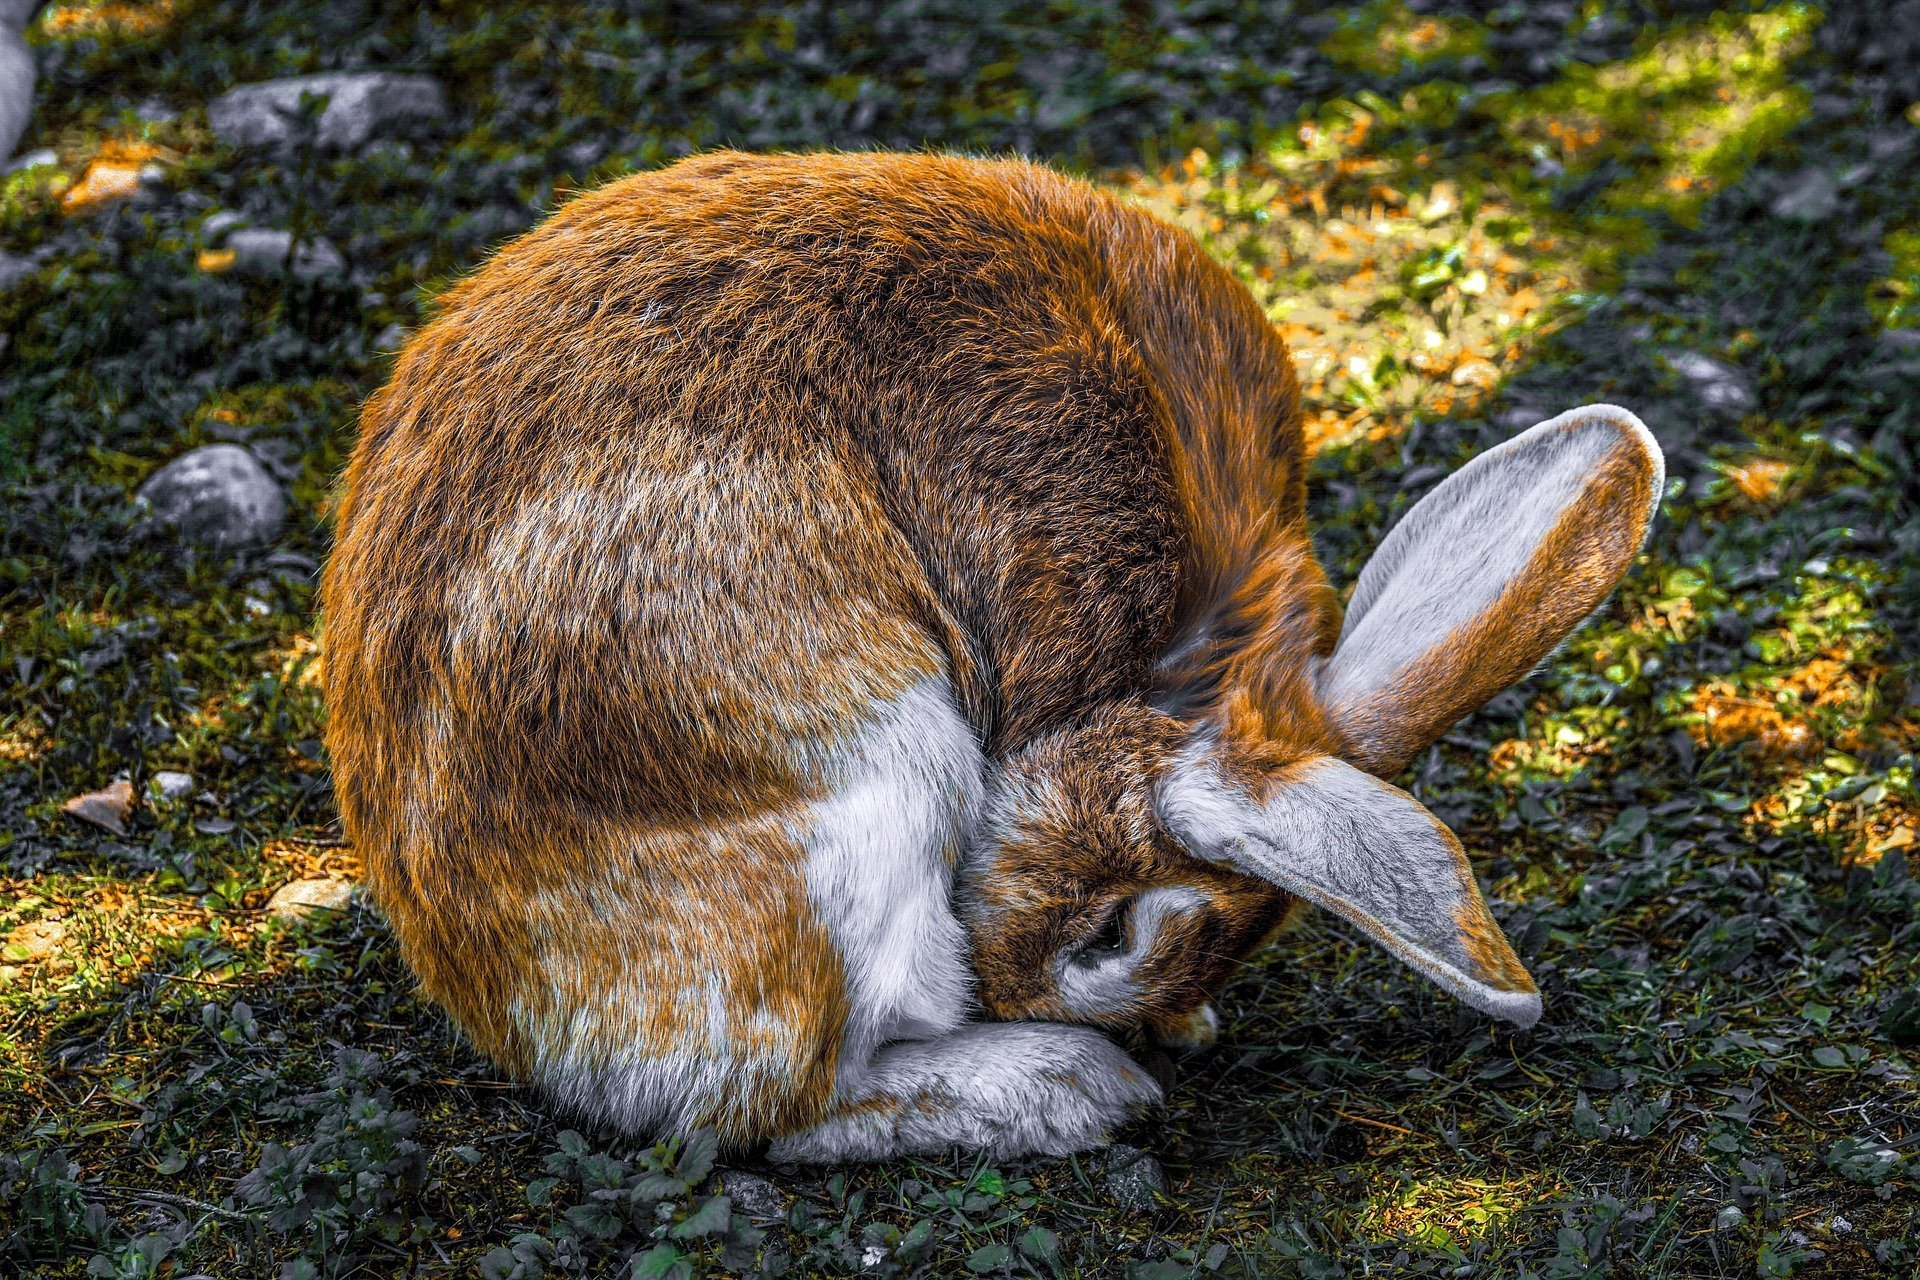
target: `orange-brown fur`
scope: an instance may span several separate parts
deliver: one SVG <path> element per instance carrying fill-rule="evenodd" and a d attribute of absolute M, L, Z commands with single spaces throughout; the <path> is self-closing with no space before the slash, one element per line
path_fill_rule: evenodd
<path fill-rule="evenodd" d="M 365 411 L 323 588 L 331 749 L 343 816 L 411 966 L 484 1051 L 521 1070 L 536 1053 L 527 1027 L 586 1008 L 606 1021 L 606 1053 L 705 1052 L 695 1019 L 672 1003 L 676 930 L 706 930 L 738 941 L 729 1017 L 764 1016 L 742 1059 L 742 1102 L 712 1115 L 731 1138 L 789 1131 L 822 1115 L 832 1089 L 842 1018 L 836 956 L 803 905 L 801 852 L 783 825 L 819 791 L 817 766 L 874 703 L 944 674 L 990 760 L 1088 724 L 1109 756 L 1137 756 L 1135 805 L 1176 721 L 1214 712 L 1253 778 L 1344 743 L 1311 694 L 1311 662 L 1331 649 L 1340 614 L 1306 536 L 1298 389 L 1285 349 L 1246 291 L 1184 235 L 1084 185 L 1027 164 L 891 155 L 756 158 L 723 152 L 617 182 L 575 200 L 449 293 Z M 1071 898 L 1163 881 L 1206 882 L 1215 908 L 1166 998 L 1141 1016 L 1177 1022 L 1275 922 L 1287 895 L 1162 848 L 1155 862 L 1116 877 L 1095 834 L 1059 832 L 1034 847 L 1074 858 L 1020 867 L 1032 892 Z M 991 1010 L 1027 1012 L 1011 974 L 1033 943 L 974 950 Z M 638 952 L 606 925 L 613 916 L 656 939 Z M 636 986 L 658 996 L 638 1008 L 615 996 Z"/>

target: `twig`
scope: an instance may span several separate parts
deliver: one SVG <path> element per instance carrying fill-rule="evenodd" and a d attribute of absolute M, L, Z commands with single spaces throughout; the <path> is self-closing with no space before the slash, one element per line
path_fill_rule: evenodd
<path fill-rule="evenodd" d="M 247 1215 L 212 1203 L 185 1196 L 150 1189 L 132 1190 L 109 1187 L 103 1189 L 108 1193 L 137 1201 L 161 1204 L 176 1208 L 196 1210 L 234 1221 L 245 1220 Z"/>
<path fill-rule="evenodd" d="M 1410 1129 L 1358 1115 L 1352 1114 L 1342 1110 L 1334 1109 L 1334 1114 L 1354 1122 L 1409 1136 L 1419 1136 L 1416 1132 Z"/>

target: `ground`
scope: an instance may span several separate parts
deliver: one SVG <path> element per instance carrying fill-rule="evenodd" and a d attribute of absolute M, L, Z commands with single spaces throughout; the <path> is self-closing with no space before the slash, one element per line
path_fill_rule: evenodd
<path fill-rule="evenodd" d="M 259 3 L 255 0 L 92 0 L 49 7 L 30 31 L 43 83 L 24 149 L 53 153 L 0 179 L 0 320 L 0 1274 L 31 1276 L 934 1274 L 1125 1276 L 1907 1276 L 1919 1265 L 1920 882 L 1908 876 L 1919 822 L 1920 668 L 1920 3 L 1717 5 L 1670 0 L 1321 6 L 1306 0 L 869 0 L 865 3 Z M 327 548 L 330 486 L 394 342 L 448 283 L 579 187 L 720 143 L 755 148 L 902 146 L 1024 152 L 1098 179 L 1190 229 L 1245 279 L 1293 343 L 1309 394 L 1318 546 L 1342 584 L 1403 508 L 1473 452 L 1560 408 L 1598 398 L 1636 408 L 1667 446 L 1672 484 L 1655 537 L 1616 599 L 1535 677 L 1456 729 L 1401 780 L 1457 827 L 1546 999 L 1546 1020 L 1519 1034 L 1463 1010 L 1324 917 L 1280 940 L 1226 990 L 1220 1044 L 1178 1060 L 1168 1109 L 1118 1136 L 1163 1169 L 1109 1155 L 997 1165 L 961 1155 L 824 1174 L 734 1162 L 715 1172 L 707 1143 L 637 1150 L 587 1130 L 492 1073 L 419 997 L 369 907 L 282 924 L 263 907 L 285 881 L 352 878 L 321 751 L 313 575 Z M 449 90 L 447 117 L 352 150 L 235 151 L 210 133 L 206 103 L 246 81 L 363 66 L 434 74 Z M 146 526 L 129 495 L 165 461 L 210 441 L 246 442 L 291 495 L 290 522 L 268 546 L 213 555 Z M 339 269 L 246 271 L 205 220 L 222 210 L 337 247 Z M 117 835 L 61 811 L 124 774 L 137 802 Z M 191 774 L 192 795 L 161 797 L 159 771 Z"/>

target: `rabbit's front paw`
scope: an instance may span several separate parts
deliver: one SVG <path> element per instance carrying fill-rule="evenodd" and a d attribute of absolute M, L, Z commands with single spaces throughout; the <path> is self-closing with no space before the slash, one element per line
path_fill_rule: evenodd
<path fill-rule="evenodd" d="M 883 1047 L 845 1100 L 819 1126 L 774 1143 L 769 1153 L 776 1160 L 820 1163 L 884 1158 L 911 1152 L 939 1152 L 955 1145 L 990 1151 L 997 1159 L 1039 1153 L 1061 1155 L 1098 1146 L 1134 1112 L 1161 1102 L 1161 1090 L 1151 1077 L 1102 1034 L 1091 1029 L 1050 1023 L 973 1024 L 936 1039 L 897 1043 Z"/>

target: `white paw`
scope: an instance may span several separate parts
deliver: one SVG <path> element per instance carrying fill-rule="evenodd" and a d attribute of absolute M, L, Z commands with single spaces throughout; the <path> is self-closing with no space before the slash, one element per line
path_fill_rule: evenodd
<path fill-rule="evenodd" d="M 886 1158 L 911 1152 L 939 1152 L 955 1145 L 990 1152 L 996 1159 L 1031 1154 L 1063 1155 L 1101 1145 L 1132 1113 L 1161 1102 L 1159 1085 L 1106 1037 L 1088 1028 L 1046 1023 L 975 1024 L 935 1039 L 884 1046 L 860 1081 L 859 1091 L 817 1128 L 775 1142 L 768 1154 L 776 1160 L 817 1163 Z"/>
<path fill-rule="evenodd" d="M 1064 1155 L 1103 1145 L 1115 1129 L 1135 1113 L 1163 1102 L 1161 1086 L 1106 1036 L 1090 1028 L 1036 1023 L 1010 1025 L 983 1056 L 981 1071 L 969 1093 L 956 1099 L 951 1113 L 943 1121 L 969 1135 L 962 1141 L 987 1150 L 1000 1159 L 1031 1154 Z"/>

